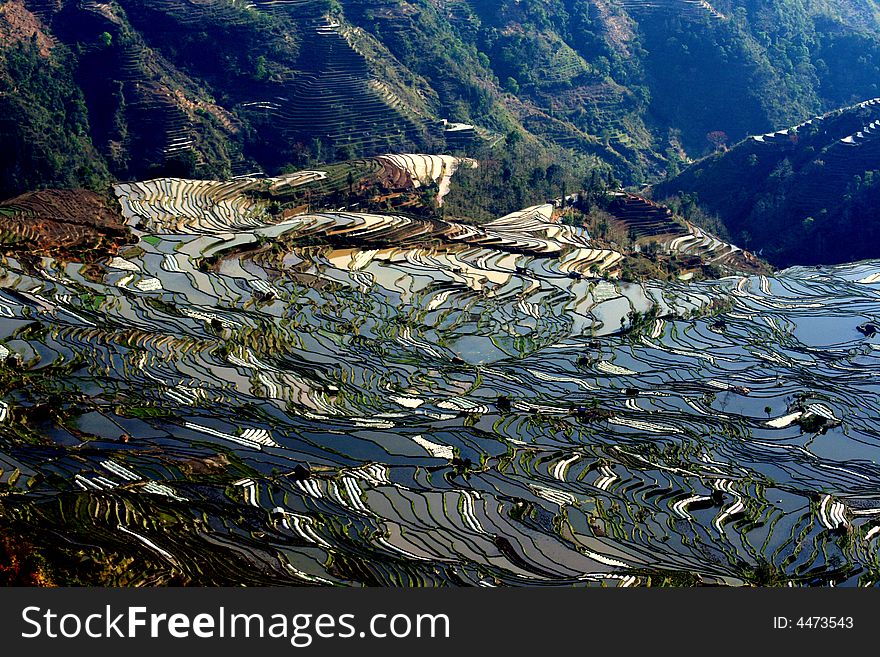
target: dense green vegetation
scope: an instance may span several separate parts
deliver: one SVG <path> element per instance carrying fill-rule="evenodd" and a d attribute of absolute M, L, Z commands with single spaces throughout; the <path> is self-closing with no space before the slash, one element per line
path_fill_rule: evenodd
<path fill-rule="evenodd" d="M 473 170 L 463 166 L 456 174 L 455 182 L 441 209 L 446 217 L 480 221 L 499 217 L 528 206 L 544 203 L 553 199 L 559 199 L 588 188 L 592 179 L 600 179 L 604 184 L 610 172 L 605 164 L 594 158 L 572 155 L 560 149 L 553 152 L 540 146 L 533 138 L 527 140 L 520 132 L 510 132 L 502 143 L 493 147 L 486 145 L 474 153 L 481 165 Z"/>
<path fill-rule="evenodd" d="M 576 191 L 593 169 L 630 184 L 673 178 L 695 158 L 721 150 L 745 137 L 880 94 L 880 26 L 875 15 L 855 0 L 831 4 L 814 0 L 722 0 L 707 6 L 664 0 L 657 7 L 576 0 L 337 0 L 282 4 L 220 0 L 206 2 L 126 0 L 98 7 L 64 0 L 54 9 L 30 0 L 5 0 L 2 5 L 16 10 L 0 14 L 0 196 L 7 197 L 41 186 L 98 186 L 108 180 L 170 175 L 220 178 L 263 170 L 266 174 L 389 151 L 452 151 L 491 160 L 481 171 L 462 173 L 463 192 L 449 199 L 449 213 L 484 215 Z M 815 247 L 812 260 L 836 259 L 833 245 L 822 245 L 822 228 L 855 222 L 862 206 L 871 202 L 874 183 L 859 172 L 840 187 L 841 203 L 785 219 L 785 225 L 810 219 L 801 229 Z M 742 245 L 782 255 L 808 239 L 772 245 L 754 220 L 733 219 L 704 195 L 710 212 L 693 220 L 704 223 L 716 211 Z M 479 139 L 446 143 L 440 119 L 475 124 Z M 755 204 L 768 213 L 781 206 L 777 192 Z M 486 199 L 466 200 L 463 195 L 498 184 Z M 791 182 L 784 194 L 796 196 L 798 183 Z M 753 169 L 769 175 L 778 163 Z M 41 41 L 24 37 L 35 28 Z M 688 190 L 666 188 L 665 196 Z"/>
<path fill-rule="evenodd" d="M 695 164 L 679 176 L 658 186 L 654 194 L 660 198 L 676 195 L 673 205 L 685 206 L 698 222 L 714 215 L 717 229 L 719 221 L 733 239 L 743 246 L 761 250 L 763 256 L 776 265 L 807 264 L 830 264 L 878 256 L 876 249 L 880 241 L 880 141 L 870 134 L 853 142 L 845 142 L 880 116 L 880 104 L 837 112 L 794 131 L 764 141 L 746 140 L 726 153 L 713 156 Z"/>
<path fill-rule="evenodd" d="M 5 196 L 41 187 L 96 186 L 108 178 L 108 171 L 92 146 L 88 132 L 88 117 L 82 94 L 73 81 L 71 59 L 68 53 L 58 47 L 50 58 L 43 58 L 34 42 L 20 42 L 0 52 L 0 191 Z"/>
<path fill-rule="evenodd" d="M 455 120 L 482 122 L 507 133 L 510 114 L 528 131 L 578 151 L 602 156 L 626 181 L 636 181 L 669 169 L 675 172 L 686 156 L 706 155 L 718 144 L 706 136 L 723 132 L 722 141 L 735 142 L 749 134 L 876 95 L 880 48 L 876 22 L 847 9 L 858 3 L 762 2 L 718 3 L 718 15 L 668 1 L 669 9 L 655 12 L 633 9 L 626 15 L 621 9 L 573 0 L 520 0 L 449 2 L 446 17 L 424 1 L 383 3 L 381 12 L 372 4 L 351 0 L 343 4 L 348 16 L 376 35 L 408 67 L 420 73 L 439 93 L 442 112 Z M 395 14 L 389 7 L 407 8 Z"/>

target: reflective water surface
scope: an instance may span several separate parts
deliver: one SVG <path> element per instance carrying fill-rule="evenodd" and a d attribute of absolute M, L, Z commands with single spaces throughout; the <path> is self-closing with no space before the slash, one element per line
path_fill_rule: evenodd
<path fill-rule="evenodd" d="M 592 257 L 573 229 L 561 252 L 526 256 L 509 245 L 517 226 L 500 226 L 490 240 L 395 247 L 394 233 L 407 221 L 323 212 L 274 225 L 218 220 L 217 225 L 150 224 L 136 247 L 99 266 L 6 260 L 0 276 L 0 356 L 5 360 L 0 430 L 0 479 L 7 494 L 42 509 L 60 534 L 99 546 L 130 545 L 163 568 L 184 572 L 196 582 L 207 572 L 252 569 L 273 581 L 389 585 L 640 585 L 670 574 L 680 582 L 873 585 L 880 579 L 879 342 L 855 328 L 880 317 L 880 261 L 820 269 L 794 268 L 770 277 L 729 277 L 715 282 L 628 284 L 571 274 L 565 262 Z M 313 238 L 342 229 L 385 234 L 365 247 Z"/>

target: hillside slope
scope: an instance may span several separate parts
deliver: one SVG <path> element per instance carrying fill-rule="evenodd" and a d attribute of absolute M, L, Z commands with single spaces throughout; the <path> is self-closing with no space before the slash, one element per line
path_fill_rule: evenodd
<path fill-rule="evenodd" d="M 41 186 L 83 186 L 162 175 L 222 178 L 259 172 L 274 175 L 286 168 L 395 151 L 455 151 L 470 154 L 515 133 L 561 162 L 582 161 L 611 169 L 624 182 L 640 182 L 674 172 L 713 147 L 880 93 L 880 25 L 874 3 L 867 0 L 730 1 L 552 0 L 254 0 L 119 0 L 109 3 L 78 0 L 6 0 L 0 3 L 0 134 L 0 197 L 10 197 Z"/>
<path fill-rule="evenodd" d="M 745 245 L 761 249 L 764 257 L 779 266 L 794 264 L 830 264 L 877 256 L 880 251 L 880 99 L 874 99 L 819 117 L 815 117 L 788 129 L 748 138 L 726 153 L 716 155 L 699 162 L 672 180 L 659 185 L 654 191 L 657 198 L 685 194 L 711 213 L 717 214 L 730 233 Z"/>

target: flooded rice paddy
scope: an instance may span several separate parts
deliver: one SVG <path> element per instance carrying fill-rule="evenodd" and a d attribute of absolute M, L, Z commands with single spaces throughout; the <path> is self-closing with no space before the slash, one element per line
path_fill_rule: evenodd
<path fill-rule="evenodd" d="M 572 273 L 571 262 L 605 263 L 609 252 L 590 254 L 588 237 L 569 230 L 562 248 L 527 256 L 510 244 L 518 239 L 534 244 L 535 230 L 512 221 L 485 229 L 482 242 L 397 247 L 375 235 L 409 220 L 330 213 L 307 215 L 269 226 L 236 208 L 213 223 L 143 221 L 138 247 L 99 266 L 6 260 L 0 275 L 0 354 L 6 362 L 0 421 L 0 481 L 11 496 L 53 509 L 58 532 L 99 546 L 126 544 L 161 566 L 199 579 L 208 569 L 254 569 L 281 583 L 416 585 L 638 585 L 650 582 L 874 585 L 880 578 L 880 396 L 880 342 L 855 328 L 880 317 L 880 261 L 823 269 L 795 268 L 770 277 L 731 277 L 711 282 L 630 284 Z M 314 238 L 331 231 L 371 233 L 371 246 L 330 246 Z M 48 403 L 68 415 L 33 420 Z M 238 555 L 236 564 L 219 564 L 218 549 Z"/>

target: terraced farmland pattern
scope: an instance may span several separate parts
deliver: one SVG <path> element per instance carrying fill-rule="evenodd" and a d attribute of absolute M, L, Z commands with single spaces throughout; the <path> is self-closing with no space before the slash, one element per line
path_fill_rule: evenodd
<path fill-rule="evenodd" d="M 623 283 L 613 275 L 623 255 L 595 245 L 585 230 L 554 222 L 552 206 L 535 206 L 480 226 L 407 216 L 311 208 L 292 216 L 272 215 L 255 191 L 321 182 L 327 171 L 307 171 L 281 179 L 208 182 L 168 179 L 117 185 L 116 196 L 137 241 L 95 267 L 62 260 L 6 257 L 0 270 L 0 492 L 8 520 L 74 554 L 104 553 L 109 580 L 121 583 L 299 583 L 355 585 L 640 585 L 665 583 L 877 584 L 880 524 L 876 323 L 880 314 L 880 261 L 818 270 L 795 268 L 770 276 L 737 275 L 698 283 Z M 409 155 L 383 160 L 418 179 L 439 183 L 454 163 Z M 674 239 L 689 243 L 695 233 L 684 228 Z"/>
<path fill-rule="evenodd" d="M 821 115 L 816 115 L 788 128 L 752 136 L 725 152 L 695 163 L 676 178 L 655 186 L 656 197 L 685 192 L 696 197 L 704 210 L 719 217 L 731 234 L 748 246 L 760 245 L 763 257 L 779 267 L 794 264 L 831 264 L 873 257 L 877 240 L 876 201 L 880 196 L 875 182 L 880 158 L 880 98 L 873 98 Z"/>

